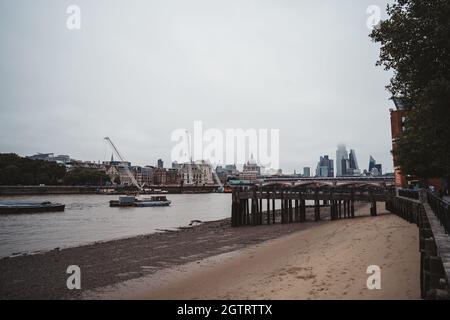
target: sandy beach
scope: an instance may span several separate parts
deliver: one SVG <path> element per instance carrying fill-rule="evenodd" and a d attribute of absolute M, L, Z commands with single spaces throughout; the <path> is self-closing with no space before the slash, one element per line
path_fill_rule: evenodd
<path fill-rule="evenodd" d="M 316 224 L 313 220 L 313 208 L 308 208 L 307 213 L 308 222 L 299 224 L 281 224 L 250 227 L 231 228 L 230 219 L 206 222 L 196 226 L 122 239 L 96 243 L 80 246 L 53 250 L 36 254 L 30 254 L 0 259 L 0 299 L 78 299 L 87 291 L 117 284 L 132 279 L 140 278 L 154 273 L 161 270 L 229 252 L 233 252 L 245 248 L 298 231 L 307 229 Z M 66 283 L 68 275 L 66 271 L 69 265 L 76 265 L 80 267 L 82 279 L 81 290 L 68 290 Z M 323 219 L 329 218 L 329 208 L 323 208 Z"/>
<path fill-rule="evenodd" d="M 150 275 L 84 293 L 81 298 L 108 299 L 112 298 L 125 299 L 416 299 L 420 299 L 419 270 L 420 260 L 417 227 L 384 210 L 382 204 L 378 204 L 379 216 L 375 217 L 365 216 L 337 221 L 326 221 L 308 224 L 307 228 L 295 231 L 289 234 L 240 249 L 208 257 L 184 264 L 162 269 Z M 366 283 L 369 276 L 366 272 L 369 265 L 378 265 L 381 269 L 381 290 L 368 290 Z M 364 205 L 358 209 L 358 213 L 367 213 L 368 207 Z"/>
<path fill-rule="evenodd" d="M 188 228 L 104 242 L 28 255 L 0 259 L 0 299 L 108 299 L 112 298 L 129 299 L 419 299 L 419 251 L 417 227 L 384 210 L 384 204 L 379 203 L 379 217 L 370 217 L 368 204 L 356 203 L 356 218 L 329 221 L 329 208 L 322 208 L 322 221 L 314 222 L 312 208 L 307 208 L 307 222 L 301 223 L 252 226 L 232 228 L 229 219 L 208 222 Z M 381 290 L 367 290 L 366 285 L 367 276 L 366 270 L 369 265 L 378 265 L 381 269 Z M 69 290 L 65 284 L 68 276 L 66 272 L 68 265 L 78 265 L 81 270 L 81 290 Z"/>

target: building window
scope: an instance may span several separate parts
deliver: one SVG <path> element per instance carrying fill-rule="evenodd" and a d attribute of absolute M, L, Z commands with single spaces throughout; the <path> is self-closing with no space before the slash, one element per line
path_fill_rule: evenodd
<path fill-rule="evenodd" d="M 402 130 L 404 133 L 405 129 L 406 118 L 404 115 L 402 118 L 401 116 L 401 122 Z"/>

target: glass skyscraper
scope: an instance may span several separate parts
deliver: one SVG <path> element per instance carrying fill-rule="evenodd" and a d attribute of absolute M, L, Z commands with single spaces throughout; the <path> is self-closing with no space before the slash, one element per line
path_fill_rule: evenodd
<path fill-rule="evenodd" d="M 344 144 L 339 144 L 337 148 L 336 155 L 336 175 L 337 177 L 342 176 L 346 174 L 346 170 L 348 157 L 348 153 L 346 149 L 346 145 Z"/>
<path fill-rule="evenodd" d="M 331 158 L 330 160 L 328 155 L 324 155 L 326 156 L 321 156 L 316 169 L 316 176 L 319 177 L 334 177 L 334 162 Z"/>

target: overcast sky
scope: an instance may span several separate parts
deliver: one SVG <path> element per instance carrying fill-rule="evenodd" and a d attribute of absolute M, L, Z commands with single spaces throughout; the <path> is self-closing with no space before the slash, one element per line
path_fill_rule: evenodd
<path fill-rule="evenodd" d="M 370 154 L 387 170 L 392 170 L 389 110 L 393 106 L 385 87 L 391 75 L 375 64 L 379 54 L 379 46 L 371 42 L 366 24 L 369 15 L 366 11 L 369 5 L 379 5 L 385 18 L 386 1 L 366 0 L 152 0 L 133 1 L 93 0 L 49 1 L 0 0 L 0 152 L 13 152 L 23 155 L 52 152 L 84 160 L 106 160 L 112 154 L 102 138 L 109 135 L 129 161 L 139 165 L 155 164 L 160 157 L 169 165 L 171 150 L 175 143 L 170 140 L 172 131 L 178 128 L 193 129 L 194 120 L 202 120 L 204 128 L 280 129 L 280 166 L 286 173 L 307 166 L 315 168 L 320 155 L 328 154 L 335 160 L 337 143 L 346 143 L 348 148 L 355 148 L 361 170 L 367 168 Z M 75 3 L 81 10 L 81 30 L 69 30 L 66 26 L 67 17 L 66 8 Z"/>

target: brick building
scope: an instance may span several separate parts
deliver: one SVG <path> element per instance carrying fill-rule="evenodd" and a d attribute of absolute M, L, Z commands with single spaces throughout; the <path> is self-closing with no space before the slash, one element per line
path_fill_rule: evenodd
<path fill-rule="evenodd" d="M 395 154 L 398 139 L 403 133 L 405 129 L 405 123 L 408 111 L 401 99 L 397 98 L 393 98 L 397 110 L 391 109 L 390 110 L 391 130 L 392 140 L 393 162 L 394 166 L 395 186 L 404 188 L 407 187 L 407 180 L 405 175 L 401 173 L 401 168 L 398 166 L 397 161 Z"/>

